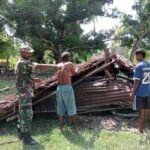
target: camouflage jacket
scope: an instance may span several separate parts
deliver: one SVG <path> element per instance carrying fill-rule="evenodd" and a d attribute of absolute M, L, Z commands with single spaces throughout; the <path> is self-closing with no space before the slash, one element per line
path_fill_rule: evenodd
<path fill-rule="evenodd" d="M 28 88 L 33 90 L 34 88 L 34 84 L 32 76 L 32 74 L 33 68 L 34 70 L 37 65 L 37 63 L 33 63 L 29 60 L 26 60 L 21 58 L 18 62 L 16 66 L 16 83 L 17 91 L 19 92 L 23 92 L 23 90 L 28 89 Z"/>

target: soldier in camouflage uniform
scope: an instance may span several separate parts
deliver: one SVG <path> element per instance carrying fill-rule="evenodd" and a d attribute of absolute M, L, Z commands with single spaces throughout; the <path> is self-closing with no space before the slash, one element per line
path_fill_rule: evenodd
<path fill-rule="evenodd" d="M 34 82 L 39 81 L 37 78 L 35 79 L 32 78 L 32 73 L 33 69 L 37 68 L 41 69 L 54 68 L 60 68 L 56 65 L 50 64 L 44 64 L 32 63 L 30 60 L 33 50 L 27 47 L 24 47 L 20 49 L 21 58 L 18 62 L 16 68 L 16 84 L 17 92 L 19 96 L 19 109 L 18 124 L 17 129 L 18 127 L 18 135 L 19 139 L 23 141 L 24 144 L 36 144 L 36 140 L 35 142 L 30 135 L 32 116 L 33 118 L 32 102 L 32 98 L 34 94 Z"/>

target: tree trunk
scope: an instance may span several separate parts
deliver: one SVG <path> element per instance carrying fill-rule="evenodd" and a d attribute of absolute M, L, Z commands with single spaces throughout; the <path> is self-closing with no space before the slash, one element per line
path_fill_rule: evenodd
<path fill-rule="evenodd" d="M 56 63 L 59 63 L 61 60 L 61 54 L 63 51 L 62 45 L 60 44 L 57 46 L 56 47 L 54 53 L 54 57 L 56 61 Z"/>
<path fill-rule="evenodd" d="M 9 57 L 7 57 L 6 62 L 6 66 L 4 67 L 6 67 L 5 71 L 7 72 L 5 73 L 8 73 L 9 67 Z"/>
<path fill-rule="evenodd" d="M 139 38 L 134 41 L 132 49 L 130 55 L 130 59 L 133 63 L 135 54 L 137 48 L 139 48 L 141 46 L 142 42 L 143 39 L 145 34 L 143 33 L 142 33 Z"/>

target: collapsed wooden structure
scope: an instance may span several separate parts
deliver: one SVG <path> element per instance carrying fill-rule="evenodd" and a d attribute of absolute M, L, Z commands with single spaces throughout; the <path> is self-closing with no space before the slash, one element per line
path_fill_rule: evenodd
<path fill-rule="evenodd" d="M 72 82 L 75 93 L 76 99 L 77 109 L 78 113 L 88 113 L 93 112 L 110 110 L 117 109 L 131 108 L 131 102 L 129 99 L 129 94 L 131 91 L 132 85 L 132 81 L 130 78 L 132 77 L 133 73 L 134 64 L 125 58 L 113 52 L 109 52 L 109 54 L 105 53 L 98 54 L 85 63 L 77 65 L 79 68 L 78 73 L 72 77 Z M 40 86 L 36 87 L 35 91 L 35 95 L 33 98 L 33 109 L 35 113 L 39 113 L 56 112 L 56 98 L 55 94 L 57 85 L 55 76 L 50 79 L 45 80 Z M 18 109 L 17 104 L 17 95 L 13 94 L 15 95 L 8 96 L 4 101 L 0 101 L 0 120 L 8 119 L 6 121 L 13 119 L 17 116 Z M 105 72 L 106 68 L 113 75 L 113 79 L 109 80 L 109 79 L 105 77 Z"/>

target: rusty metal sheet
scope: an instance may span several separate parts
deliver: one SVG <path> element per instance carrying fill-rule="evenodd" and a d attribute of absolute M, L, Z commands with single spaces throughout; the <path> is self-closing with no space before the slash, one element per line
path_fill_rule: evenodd
<path fill-rule="evenodd" d="M 127 108 L 131 107 L 131 103 L 129 99 L 129 95 L 131 91 L 132 85 L 130 81 L 117 77 L 113 79 L 110 83 L 104 76 L 104 70 L 108 67 L 113 70 L 113 69 L 117 69 L 118 71 L 123 73 L 126 78 L 130 77 L 133 73 L 134 64 L 125 58 L 116 53 L 110 52 L 109 58 L 105 57 L 104 53 L 97 55 L 86 62 L 78 65 L 80 68 L 77 75 L 74 75 L 72 78 L 73 87 L 75 92 L 77 107 L 78 112 L 86 113 L 87 112 L 102 111 L 116 109 L 120 109 Z M 36 87 L 35 94 L 33 98 L 33 108 L 35 112 L 56 112 L 56 98 L 55 94 L 57 85 L 55 75 L 53 78 L 45 80 L 40 86 Z M 10 116 L 17 113 L 17 108 L 14 101 L 4 100 L 9 103 L 7 103 L 7 109 L 4 109 L 5 106 L 0 102 L 0 118 L 6 119 Z M 15 108 L 16 113 L 12 111 L 12 108 Z M 114 75 L 118 75 L 118 72 L 115 74 Z"/>

